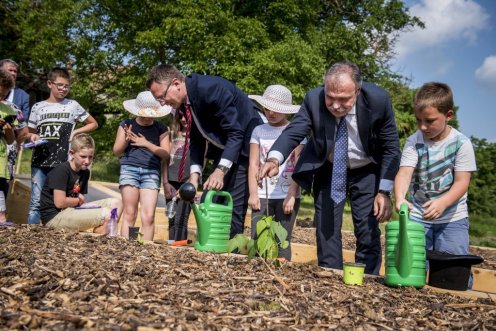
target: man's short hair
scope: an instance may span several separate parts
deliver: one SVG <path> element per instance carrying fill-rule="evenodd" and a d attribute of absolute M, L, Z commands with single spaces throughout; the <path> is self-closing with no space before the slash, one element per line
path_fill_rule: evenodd
<path fill-rule="evenodd" d="M 76 135 L 75 135 L 72 139 L 70 147 L 72 151 L 77 152 L 84 148 L 91 149 L 95 150 L 95 144 L 93 139 L 89 134 L 85 133 L 81 133 Z"/>
<path fill-rule="evenodd" d="M 5 70 L 0 68 L 0 86 L 1 86 L 5 89 L 10 90 L 14 87 L 15 83 L 14 79 L 11 74 L 6 71 Z"/>
<path fill-rule="evenodd" d="M 69 71 L 65 68 L 59 67 L 55 67 L 51 69 L 47 76 L 48 80 L 54 82 L 58 77 L 66 79 L 70 81 L 70 75 Z"/>
<path fill-rule="evenodd" d="M 350 62 L 335 62 L 326 72 L 324 77 L 324 81 L 328 77 L 337 77 L 342 74 L 348 74 L 354 82 L 357 88 L 357 89 L 361 88 L 362 83 L 362 79 L 360 70 L 358 66 L 354 63 Z"/>
<path fill-rule="evenodd" d="M 165 64 L 161 64 L 152 68 L 148 76 L 146 83 L 147 88 L 150 88 L 153 83 L 170 83 L 171 80 L 175 78 L 181 80 L 179 81 L 184 81 L 184 75 L 175 67 L 171 65 Z"/>
<path fill-rule="evenodd" d="M 19 66 L 14 60 L 10 59 L 3 59 L 1 60 L 0 61 L 0 67 L 1 69 L 4 65 L 5 64 L 11 64 L 15 66 L 17 69 Z"/>
<path fill-rule="evenodd" d="M 414 111 L 422 111 L 427 108 L 430 107 L 436 108 L 440 113 L 446 114 L 454 108 L 453 94 L 451 88 L 447 84 L 438 82 L 429 82 L 421 86 L 417 91 L 414 98 Z"/>

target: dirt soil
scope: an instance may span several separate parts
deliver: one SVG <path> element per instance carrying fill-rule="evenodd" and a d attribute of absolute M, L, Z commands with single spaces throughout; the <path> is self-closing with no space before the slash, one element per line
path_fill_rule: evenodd
<path fill-rule="evenodd" d="M 293 231 L 293 242 L 311 245 L 316 245 L 315 230 L 313 227 L 313 221 L 309 219 L 304 220 L 299 220 Z M 489 248 L 470 246 L 470 254 L 481 256 L 485 260 L 480 264 L 473 267 L 496 270 L 496 248 Z M 356 246 L 355 235 L 351 232 L 343 230 L 342 235 L 343 249 L 355 250 Z M 385 237 L 382 235 L 382 248 L 384 248 L 385 242 Z"/>
<path fill-rule="evenodd" d="M 340 274 L 311 265 L 286 264 L 272 272 L 262 259 L 248 261 L 243 257 L 198 252 L 191 248 L 178 248 L 161 245 L 144 245 L 122 239 L 73 233 L 41 227 L 24 225 L 12 227 L 0 227 L 0 329 L 35 329 L 68 330 L 84 328 L 103 330 L 148 330 L 152 328 L 172 330 L 307 330 L 334 329 L 373 330 L 411 329 L 416 330 L 437 329 L 496 330 L 496 303 L 488 299 L 473 300 L 436 292 L 429 289 L 391 288 L 383 285 L 380 278 L 366 277 L 363 286 L 349 286 L 344 284 Z"/>

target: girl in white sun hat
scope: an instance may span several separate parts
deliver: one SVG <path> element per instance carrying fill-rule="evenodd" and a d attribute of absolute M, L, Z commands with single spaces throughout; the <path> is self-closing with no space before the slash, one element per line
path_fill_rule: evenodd
<path fill-rule="evenodd" d="M 123 206 L 121 235 L 127 238 L 129 234 L 129 227 L 134 226 L 137 216 L 138 202 L 141 206 L 141 215 L 143 239 L 148 240 L 153 240 L 154 232 L 154 216 L 160 189 L 161 169 L 161 162 L 169 157 L 168 150 L 168 128 L 164 123 L 154 120 L 167 115 L 171 112 L 170 106 L 161 106 L 149 91 L 139 93 L 136 99 L 127 100 L 123 102 L 124 108 L 136 117 L 122 121 L 118 129 L 112 153 L 120 158 L 120 170 L 119 187 L 121 191 Z"/>
<path fill-rule="evenodd" d="M 267 181 L 268 188 L 265 181 L 258 183 L 257 179 L 259 170 L 265 162 L 268 153 L 273 144 L 289 123 L 287 116 L 298 112 L 301 106 L 292 104 L 292 95 L 289 89 L 281 85 L 269 85 L 263 95 L 249 95 L 249 98 L 253 99 L 263 111 L 267 119 L 267 123 L 255 127 L 251 136 L 248 179 L 249 183 L 249 205 L 252 210 L 251 232 L 252 238 L 256 238 L 256 224 L 264 214 L 275 217 L 288 232 L 287 240 L 290 241 L 294 224 L 300 203 L 300 190 L 297 184 L 291 178 L 296 162 L 307 139 L 305 139 L 296 147 L 288 158 L 280 167 L 279 174 Z M 291 260 L 291 246 L 285 249 L 279 249 L 279 257 Z"/>

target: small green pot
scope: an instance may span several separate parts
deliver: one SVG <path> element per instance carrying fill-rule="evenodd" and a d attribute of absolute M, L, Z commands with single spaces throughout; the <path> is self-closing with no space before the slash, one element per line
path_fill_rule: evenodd
<path fill-rule="evenodd" d="M 364 276 L 365 264 L 359 263 L 344 263 L 343 266 L 343 280 L 345 284 L 352 285 L 362 285 Z"/>

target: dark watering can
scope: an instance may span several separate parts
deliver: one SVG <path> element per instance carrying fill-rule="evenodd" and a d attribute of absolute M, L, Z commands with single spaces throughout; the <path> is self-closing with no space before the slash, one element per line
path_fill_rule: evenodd
<path fill-rule="evenodd" d="M 196 191 L 194 187 L 191 183 L 184 183 L 179 190 L 180 198 L 186 201 L 190 201 L 197 225 L 197 238 L 195 244 L 195 249 L 202 251 L 206 251 L 220 253 L 224 253 L 228 251 L 228 242 L 230 238 L 230 234 L 233 206 L 233 201 L 231 196 L 228 192 L 211 190 L 207 192 L 204 201 L 198 206 L 193 202 Z M 224 203 L 219 203 L 213 201 L 218 201 L 218 198 L 224 198 Z"/>
<path fill-rule="evenodd" d="M 413 286 L 419 288 L 423 287 L 426 282 L 426 263 L 425 234 L 423 225 L 419 223 L 410 221 L 408 217 L 408 204 L 402 204 L 400 208 L 399 217 L 399 221 L 392 221 L 386 225 L 386 249 L 385 253 L 386 263 L 386 276 L 385 283 L 390 286 Z"/>

